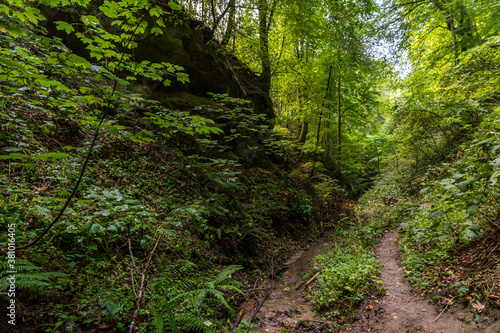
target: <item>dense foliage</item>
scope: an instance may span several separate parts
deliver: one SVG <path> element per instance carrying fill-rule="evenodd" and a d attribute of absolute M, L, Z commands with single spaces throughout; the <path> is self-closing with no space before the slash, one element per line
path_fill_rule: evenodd
<path fill-rule="evenodd" d="M 498 169 L 499 145 L 498 121 L 500 116 L 498 86 L 500 55 L 499 22 L 489 15 L 498 11 L 498 7 L 488 1 L 473 3 L 465 1 L 401 3 L 396 1 L 390 3 L 393 15 L 400 18 L 399 30 L 404 37 L 401 41 L 407 53 L 412 71 L 395 86 L 393 111 L 389 114 L 385 132 L 392 146 L 383 158 L 384 168 L 380 182 L 364 196 L 363 203 L 372 214 L 390 209 L 393 215 L 400 216 L 400 246 L 403 251 L 405 272 L 419 290 L 433 293 L 436 301 L 442 301 L 449 290 L 454 290 L 461 300 L 472 304 L 485 298 L 495 306 L 500 265 L 494 253 L 499 241 Z"/>
<path fill-rule="evenodd" d="M 229 328 L 235 307 L 243 298 L 250 267 L 255 275 L 267 276 L 270 262 L 277 265 L 292 248 L 328 228 L 335 230 L 332 249 L 317 259 L 318 278 L 308 298 L 326 318 L 343 321 L 367 294 L 376 292 L 378 266 L 371 249 L 385 230 L 398 226 L 406 274 L 422 292 L 433 292 L 436 301 L 441 301 L 439 290 L 453 290 L 462 301 L 471 303 L 487 298 L 491 305 L 500 306 L 498 244 L 500 237 L 500 210 L 498 184 L 500 169 L 500 68 L 499 5 L 494 1 L 391 0 L 379 5 L 373 1 L 205 0 L 157 1 L 133 0 L 111 1 L 14 0 L 0 6 L 0 226 L 2 245 L 11 242 L 7 232 L 14 223 L 16 230 L 18 300 L 25 326 L 51 332 L 101 329 L 123 331 L 215 331 Z M 212 53 L 234 82 L 243 95 L 252 89 L 272 98 L 276 119 L 259 112 L 259 104 L 205 88 L 201 99 L 191 94 L 185 108 L 169 108 L 161 97 L 193 80 L 179 64 L 138 57 L 140 42 L 152 36 L 152 40 L 180 27 L 189 27 L 209 48 L 195 48 L 189 41 L 174 38 L 169 41 L 192 52 Z M 1 259 L 0 279 L 2 296 L 7 296 L 9 257 Z M 379 54 L 390 43 L 404 64 Z M 345 197 L 357 198 L 362 194 L 358 208 Z M 177 99 L 186 99 L 186 90 L 179 89 Z"/>
<path fill-rule="evenodd" d="M 174 80 L 184 83 L 190 82 L 182 67 L 174 64 L 135 60 L 134 53 L 138 36 L 164 33 L 166 24 L 184 18 L 176 14 L 181 8 L 173 2 L 162 4 L 130 1 L 104 2 L 98 7 L 89 2 L 67 3 L 46 1 L 39 9 L 36 3 L 18 1 L 1 7 L 2 27 L 0 50 L 1 137 L 0 218 L 2 231 L 15 224 L 18 318 L 24 317 L 22 325 L 44 332 L 106 330 L 127 331 L 202 330 L 211 332 L 228 326 L 243 286 L 234 279 L 242 279 L 238 262 L 267 276 L 269 268 L 263 265 L 271 261 L 278 264 L 290 249 L 314 235 L 320 221 L 335 217 L 337 205 L 329 207 L 328 202 L 341 202 L 331 195 L 327 198 L 320 197 L 293 164 L 303 153 L 295 144 L 272 130 L 264 115 L 255 113 L 246 100 L 211 93 L 214 102 L 185 111 L 169 109 L 143 93 L 142 82 L 159 82 L 166 87 Z M 55 21 L 58 30 L 80 41 L 86 51 L 78 55 L 44 28 L 42 10 L 49 20 L 65 7 L 72 13 L 80 13 L 78 22 Z M 2 261 L 2 302 L 8 302 L 8 260 Z M 8 242 L 7 232 L 1 235 L 4 245 Z"/>

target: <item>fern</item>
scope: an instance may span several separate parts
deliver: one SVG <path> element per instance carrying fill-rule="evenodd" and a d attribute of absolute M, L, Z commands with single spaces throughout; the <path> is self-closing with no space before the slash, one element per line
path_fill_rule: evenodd
<path fill-rule="evenodd" d="M 220 304 L 230 313 L 234 315 L 234 311 L 226 300 L 225 292 L 237 292 L 242 293 L 239 288 L 240 284 L 231 278 L 231 274 L 240 269 L 240 266 L 229 266 L 218 272 L 214 277 L 200 276 L 195 264 L 188 261 L 179 261 L 167 268 L 161 276 L 151 280 L 153 302 L 149 306 L 152 317 L 152 326 L 156 332 L 170 331 L 179 333 L 185 330 L 212 333 L 218 332 L 211 320 L 207 320 L 216 316 L 215 305 Z"/>
<path fill-rule="evenodd" d="M 211 326 L 211 322 L 203 318 L 199 318 L 192 314 L 187 312 L 174 314 L 172 311 L 171 306 L 168 302 L 161 302 L 160 306 L 162 307 L 162 314 L 151 304 L 149 305 L 149 309 L 153 318 L 152 323 L 155 333 L 161 333 L 166 332 L 181 333 L 183 328 L 191 331 L 195 331 L 207 333 L 218 333 L 219 331 Z"/>
<path fill-rule="evenodd" d="M 161 333 L 165 331 L 164 330 L 165 322 L 163 318 L 151 303 L 150 305 L 149 303 L 148 308 L 153 318 L 152 323 L 153 329 L 154 327 L 155 332 Z M 171 312 L 169 307 L 168 309 L 165 309 L 165 313 L 166 315 L 167 313 L 166 312 Z M 171 320 L 172 322 L 172 318 L 168 318 L 170 323 Z"/>
<path fill-rule="evenodd" d="M 57 277 L 62 277 L 67 276 L 67 274 L 58 272 L 41 272 L 41 267 L 36 266 L 27 260 L 25 259 L 17 259 L 14 270 L 18 273 L 14 274 L 16 279 L 15 284 L 17 289 L 30 288 L 28 289 L 50 286 L 52 282 L 50 279 Z M 5 290 L 9 288 L 10 283 L 7 280 L 11 274 L 10 271 L 12 271 L 7 261 L 0 261 L 0 295 L 6 295 Z"/>

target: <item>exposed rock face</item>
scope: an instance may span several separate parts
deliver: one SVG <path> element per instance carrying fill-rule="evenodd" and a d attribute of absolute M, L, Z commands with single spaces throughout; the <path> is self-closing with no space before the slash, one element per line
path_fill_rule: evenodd
<path fill-rule="evenodd" d="M 256 112 L 266 114 L 269 119 L 274 119 L 274 114 L 271 99 L 260 89 L 258 77 L 234 57 L 220 48 L 218 42 L 212 38 L 212 32 L 200 22 L 191 19 L 182 13 L 176 13 L 172 19 L 165 19 L 167 27 L 163 28 L 163 34 L 157 36 L 147 33 L 137 38 L 138 46 L 133 52 L 137 61 L 148 60 L 152 62 L 166 62 L 184 67 L 184 72 L 189 75 L 190 83 L 182 84 L 173 79 L 170 86 L 165 87 L 161 84 L 150 84 L 146 86 L 152 92 L 153 96 L 169 108 L 187 111 L 201 104 L 211 104 L 208 93 L 227 94 L 231 97 L 241 98 L 250 100 Z M 86 56 L 85 46 L 73 35 L 69 37 L 55 28 L 54 22 L 60 20 L 68 22 L 76 22 L 80 20 L 72 14 L 67 12 L 58 12 L 53 14 L 45 24 L 51 34 L 61 37 L 75 53 Z"/>
<path fill-rule="evenodd" d="M 185 18 L 182 23 L 171 24 L 164 29 L 164 34 L 156 36 L 150 35 L 138 41 L 139 46 L 134 52 L 137 60 L 149 60 L 155 62 L 167 62 L 184 67 L 184 72 L 189 75 L 190 84 L 183 84 L 173 81 L 169 87 L 158 86 L 156 89 L 168 94 L 180 92 L 185 92 L 200 97 L 207 97 L 207 93 L 228 94 L 229 96 L 251 100 L 256 113 L 265 113 L 270 120 L 274 118 L 271 99 L 259 88 L 258 79 L 251 71 L 234 57 L 218 47 L 218 42 L 211 38 L 211 34 L 206 27 L 200 25 L 195 21 Z M 171 106 L 182 107 L 178 104 Z"/>

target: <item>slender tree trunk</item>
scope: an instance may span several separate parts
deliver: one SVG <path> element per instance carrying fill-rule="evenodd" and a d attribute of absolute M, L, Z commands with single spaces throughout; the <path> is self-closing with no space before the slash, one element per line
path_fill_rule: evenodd
<path fill-rule="evenodd" d="M 473 36 L 472 31 L 472 24 L 465 10 L 465 6 L 459 1 L 456 2 L 453 9 L 446 6 L 446 1 L 435 0 L 431 0 L 438 9 L 446 14 L 446 25 L 452 36 L 455 65 L 459 65 L 459 59 L 460 51 L 465 52 L 468 48 L 467 40 L 471 41 Z M 455 26 L 455 18 L 457 14 L 459 15 L 458 27 Z M 457 34 L 461 38 L 457 39 Z M 474 45 L 470 45 L 469 48 L 473 46 Z"/>
<path fill-rule="evenodd" d="M 207 22 L 206 13 L 206 7 L 205 2 L 202 2 L 202 7 L 201 11 L 202 9 L 201 20 L 203 22 Z"/>
<path fill-rule="evenodd" d="M 455 65 L 459 65 L 459 51 L 458 46 L 455 29 L 455 26 L 452 12 L 450 11 L 448 16 L 448 20 L 447 25 L 448 25 L 448 29 L 451 33 L 452 36 L 454 53 Z"/>
<path fill-rule="evenodd" d="M 214 2 L 214 0 L 211 0 L 211 6 L 212 22 L 212 29 L 215 30 L 216 26 L 216 10 Z"/>
<path fill-rule="evenodd" d="M 235 19 L 236 9 L 235 0 L 230 0 L 229 5 L 229 14 L 227 26 L 223 37 L 221 43 L 222 46 L 226 46 L 229 42 L 233 34 Z"/>
<path fill-rule="evenodd" d="M 330 134 L 329 130 L 330 118 L 330 114 L 329 114 L 325 122 L 324 131 L 324 145 L 325 149 L 324 156 L 324 160 L 327 161 L 329 160 L 330 152 Z"/>
<path fill-rule="evenodd" d="M 340 168 L 341 160 L 341 128 L 342 124 L 341 103 L 341 79 L 340 74 L 338 79 L 337 96 L 337 160 Z"/>
<path fill-rule="evenodd" d="M 259 41 L 260 45 L 259 49 L 261 64 L 261 88 L 266 94 L 270 94 L 271 80 L 271 64 L 269 50 L 269 31 L 274 13 L 275 6 L 277 0 L 275 0 L 270 4 L 265 0 L 258 0 L 259 33 Z"/>
<path fill-rule="evenodd" d="M 317 150 L 319 145 L 320 135 L 321 123 L 322 125 L 323 110 L 322 110 L 319 115 L 317 131 L 316 138 L 316 143 L 313 155 L 313 165 L 311 171 L 311 176 L 313 176 L 314 175 L 316 159 Z M 329 71 L 329 75 L 327 80 L 327 84 L 325 92 L 325 96 L 322 104 L 322 108 L 324 108 L 326 98 L 327 98 L 329 90 L 333 66 L 331 64 Z"/>
<path fill-rule="evenodd" d="M 300 133 L 298 140 L 298 143 L 304 144 L 305 143 L 308 132 L 308 119 L 307 121 L 306 119 L 302 121 L 302 125 Z"/>

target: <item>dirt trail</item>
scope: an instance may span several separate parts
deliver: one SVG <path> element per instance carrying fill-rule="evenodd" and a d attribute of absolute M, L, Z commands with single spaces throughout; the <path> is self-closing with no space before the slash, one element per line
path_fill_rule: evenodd
<path fill-rule="evenodd" d="M 330 244 L 329 240 L 321 239 L 314 243 L 307 249 L 300 251 L 285 263 L 286 270 L 274 284 L 274 289 L 255 317 L 254 323 L 259 326 L 251 331 L 272 333 L 289 332 L 387 333 L 500 333 L 500 313 L 495 312 L 483 317 L 478 325 L 474 323 L 472 314 L 468 310 L 458 306 L 447 308 L 443 313 L 437 311 L 434 305 L 430 304 L 426 298 L 412 292 L 409 282 L 403 275 L 402 269 L 398 264 L 400 260 L 395 242 L 398 233 L 393 230 L 385 235 L 375 249 L 375 253 L 382 266 L 381 275 L 386 293 L 385 297 L 374 299 L 366 299 L 359 310 L 354 316 L 354 321 L 352 325 L 339 328 L 326 321 L 321 320 L 312 310 L 311 304 L 305 300 L 303 288 L 296 289 L 304 280 L 303 273 L 312 269 L 310 262 L 322 250 L 326 250 Z M 264 294 L 255 292 L 253 299 L 246 302 L 242 309 L 245 313 L 244 319 L 249 319 L 262 299 Z"/>
<path fill-rule="evenodd" d="M 367 301 L 357 315 L 358 320 L 351 327 L 347 327 L 342 331 L 361 333 L 399 333 L 422 332 L 447 333 L 500 332 L 497 327 L 497 323 L 485 321 L 476 326 L 472 319 L 472 314 L 466 310 L 454 306 L 442 313 L 438 312 L 434 305 L 430 304 L 427 299 L 412 292 L 408 281 L 403 276 L 402 268 L 398 265 L 399 261 L 398 251 L 395 242 L 398 233 L 393 230 L 385 235 L 375 249 L 376 256 L 382 266 L 381 273 L 381 278 L 384 282 L 383 286 L 386 291 L 386 296 L 378 300 Z"/>

